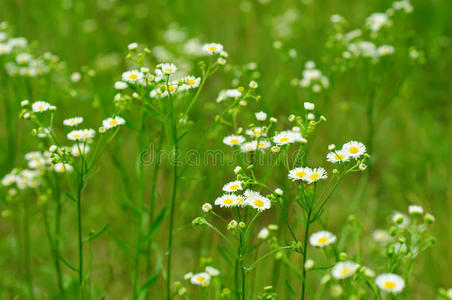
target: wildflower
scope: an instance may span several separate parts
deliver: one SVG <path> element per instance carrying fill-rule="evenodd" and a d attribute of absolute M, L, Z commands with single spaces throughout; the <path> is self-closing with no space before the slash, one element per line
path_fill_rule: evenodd
<path fill-rule="evenodd" d="M 278 145 L 284 145 L 293 143 L 298 142 L 304 142 L 305 140 L 299 132 L 287 131 L 283 131 L 273 137 L 273 142 Z"/>
<path fill-rule="evenodd" d="M 72 82 L 77 83 L 75 82 L 79 82 L 81 78 L 81 74 L 79 72 L 76 72 L 72 73 L 70 78 Z"/>
<path fill-rule="evenodd" d="M 266 132 L 263 132 L 262 128 L 260 127 L 254 127 L 254 128 L 246 130 L 246 134 L 253 137 L 266 136 Z"/>
<path fill-rule="evenodd" d="M 390 238 L 390 234 L 385 230 L 378 229 L 373 232 L 373 236 L 372 234 L 374 240 L 380 243 L 384 243 L 388 242 Z"/>
<path fill-rule="evenodd" d="M 312 113 L 308 113 L 307 118 L 307 119 L 311 121 L 314 120 L 315 120 L 315 115 Z"/>
<path fill-rule="evenodd" d="M 259 232 L 257 236 L 257 238 L 263 240 L 267 239 L 270 233 L 270 232 L 267 227 L 263 227 L 265 228 L 262 228 Z"/>
<path fill-rule="evenodd" d="M 202 206 L 202 210 L 205 212 L 210 212 L 208 211 L 212 210 L 212 205 L 209 203 L 204 203 Z"/>
<path fill-rule="evenodd" d="M 415 205 L 410 205 L 408 209 L 409 210 L 409 214 L 415 216 L 421 216 L 423 213 L 423 208 L 421 206 Z"/>
<path fill-rule="evenodd" d="M 2 179 L 2 181 L 1 181 L 3 186 L 9 186 L 16 182 L 16 175 L 10 173 L 10 174 L 5 175 Z"/>
<path fill-rule="evenodd" d="M 316 182 L 321 179 L 325 179 L 327 178 L 327 174 L 324 168 L 318 167 L 320 168 L 309 169 L 308 173 L 306 175 L 303 180 L 307 181 L 307 183 L 312 184 L 310 183 Z"/>
<path fill-rule="evenodd" d="M 138 47 L 138 43 L 134 42 L 135 43 L 131 43 L 128 45 L 128 49 L 131 50 L 136 50 Z"/>
<path fill-rule="evenodd" d="M 229 146 L 233 146 L 242 144 L 245 140 L 246 139 L 242 136 L 238 135 L 229 135 L 231 136 L 227 136 L 223 139 L 223 143 Z"/>
<path fill-rule="evenodd" d="M 199 87 L 201 80 L 201 78 L 200 77 L 188 76 L 183 79 L 184 84 L 182 85 L 182 89 L 191 89 Z"/>
<path fill-rule="evenodd" d="M 366 24 L 371 30 L 371 31 L 375 32 L 379 31 L 382 27 L 388 24 L 389 18 L 387 14 L 383 13 L 373 13 L 373 14 L 369 16 L 366 20 Z"/>
<path fill-rule="evenodd" d="M 237 221 L 236 220 L 232 220 L 228 223 L 227 230 L 236 229 L 238 225 Z"/>
<path fill-rule="evenodd" d="M 240 147 L 242 152 L 248 152 L 255 151 L 257 148 L 257 142 L 255 141 L 250 141 L 252 142 L 248 142 L 241 145 L 241 147 Z"/>
<path fill-rule="evenodd" d="M 114 84 L 114 88 L 118 90 L 123 90 L 127 88 L 128 87 L 127 83 L 126 83 L 122 81 L 116 81 Z"/>
<path fill-rule="evenodd" d="M 331 286 L 331 295 L 336 298 L 339 298 L 343 293 L 343 289 L 340 284 L 335 284 Z"/>
<path fill-rule="evenodd" d="M 359 164 L 359 168 L 362 172 L 363 171 L 367 169 L 367 165 L 363 163 Z"/>
<path fill-rule="evenodd" d="M 202 51 L 207 54 L 212 55 L 220 53 L 222 50 L 223 52 L 223 45 L 216 43 L 207 43 L 209 44 L 204 44 L 202 48 Z"/>
<path fill-rule="evenodd" d="M 271 207 L 271 203 L 269 199 L 263 196 L 259 195 L 252 195 L 254 196 L 247 197 L 245 201 L 246 201 L 247 204 L 256 209 L 260 211 L 262 211 L 270 208 Z"/>
<path fill-rule="evenodd" d="M 374 273 L 376 272 L 371 269 L 367 267 L 364 267 L 364 268 L 363 272 L 365 276 L 372 278 L 375 277 L 376 274 Z"/>
<path fill-rule="evenodd" d="M 72 131 L 67 134 L 67 138 L 70 140 L 79 141 L 84 141 L 88 139 L 93 138 L 95 135 L 95 131 L 92 129 L 83 129 L 81 130 L 76 130 Z"/>
<path fill-rule="evenodd" d="M 215 201 L 215 205 L 218 205 L 223 208 L 224 207 L 231 207 L 236 206 L 237 202 L 237 196 L 233 194 L 225 194 L 225 195 L 218 197 Z"/>
<path fill-rule="evenodd" d="M 21 53 L 16 56 L 16 62 L 19 64 L 27 64 L 32 58 L 32 56 L 28 53 Z"/>
<path fill-rule="evenodd" d="M 159 68 L 156 70 L 156 74 L 158 75 L 160 74 L 167 75 L 175 73 L 177 71 L 177 67 L 173 64 L 165 63 L 163 64 L 159 64 L 157 67 Z"/>
<path fill-rule="evenodd" d="M 44 158 L 40 157 L 29 161 L 28 163 L 28 167 L 32 169 L 36 169 L 44 167 L 46 163 L 46 160 Z"/>
<path fill-rule="evenodd" d="M 220 273 L 221 272 L 217 269 L 211 266 L 206 266 L 205 270 L 210 276 L 214 277 L 219 275 Z"/>
<path fill-rule="evenodd" d="M 311 234 L 310 239 L 310 243 L 312 246 L 319 247 L 324 247 L 336 242 L 336 236 L 333 234 L 327 231 L 320 231 L 315 233 Z"/>
<path fill-rule="evenodd" d="M 342 150 L 343 152 L 348 154 L 351 157 L 356 159 L 365 154 L 366 150 L 366 149 L 365 145 L 359 142 L 353 141 L 351 141 L 343 145 Z"/>
<path fill-rule="evenodd" d="M 276 188 L 275 191 L 275 193 L 281 196 L 282 194 L 283 196 L 283 190 L 279 189 L 281 188 Z"/>
<path fill-rule="evenodd" d="M 122 75 L 122 80 L 126 82 L 131 83 L 133 84 L 142 82 L 144 75 L 143 73 L 137 70 L 129 70 L 131 71 L 124 72 Z"/>
<path fill-rule="evenodd" d="M 375 282 L 378 287 L 384 291 L 391 293 L 398 293 L 402 291 L 405 285 L 405 283 L 403 279 L 398 275 L 391 273 L 386 273 L 380 275 L 376 277 Z"/>
<path fill-rule="evenodd" d="M 72 172 L 73 168 L 70 164 L 64 163 L 58 163 L 54 165 L 54 168 L 55 172 L 61 173 L 66 172 Z"/>
<path fill-rule="evenodd" d="M 118 116 L 113 117 L 115 118 L 108 118 L 102 122 L 103 127 L 107 130 L 115 127 L 118 126 L 125 124 L 125 120 L 122 118 Z"/>
<path fill-rule="evenodd" d="M 234 170 L 234 173 L 237 174 L 243 169 L 239 166 L 236 166 Z"/>
<path fill-rule="evenodd" d="M 50 104 L 44 101 L 37 101 L 32 104 L 32 108 L 33 112 L 39 113 L 37 112 L 43 112 L 49 110 L 51 106 Z"/>
<path fill-rule="evenodd" d="M 315 264 L 313 260 L 311 259 L 307 259 L 305 263 L 304 268 L 307 270 L 311 269 L 314 265 Z"/>
<path fill-rule="evenodd" d="M 78 144 L 80 145 L 74 144 L 71 148 L 71 154 L 76 157 L 80 156 L 80 154 L 84 155 L 89 152 L 90 148 L 88 145 L 84 144 Z"/>
<path fill-rule="evenodd" d="M 272 146 L 271 149 L 272 152 L 276 153 L 280 152 L 280 147 L 276 146 Z"/>
<path fill-rule="evenodd" d="M 346 261 L 342 262 L 338 262 L 333 268 L 331 273 L 334 278 L 340 280 L 340 279 L 344 279 L 353 275 L 357 270 L 359 266 L 360 265 L 356 263 L 351 261 Z"/>
<path fill-rule="evenodd" d="M 216 100 L 217 103 L 219 103 L 228 98 L 236 98 L 241 97 L 242 93 L 237 89 L 230 89 L 226 90 L 221 90 Z"/>
<path fill-rule="evenodd" d="M 228 183 L 224 185 L 223 190 L 223 191 L 228 192 L 233 192 L 238 190 L 242 190 L 242 185 L 241 187 L 242 181 L 237 180 Z"/>
<path fill-rule="evenodd" d="M 250 81 L 249 86 L 251 89 L 256 89 L 258 87 L 258 83 L 255 81 Z"/>
<path fill-rule="evenodd" d="M 267 117 L 267 114 L 265 112 L 261 111 L 256 113 L 255 112 L 255 116 L 258 121 L 265 121 Z"/>
<path fill-rule="evenodd" d="M 383 45 L 377 48 L 377 52 L 379 56 L 386 56 L 390 55 L 394 53 L 394 47 L 390 45 Z"/>
<path fill-rule="evenodd" d="M 335 144 L 331 144 L 328 146 L 328 150 L 330 151 L 332 151 L 336 148 Z"/>
<path fill-rule="evenodd" d="M 82 123 L 83 121 L 83 117 L 75 117 L 73 118 L 65 119 L 63 122 L 64 125 L 67 126 L 73 127 L 78 125 Z"/>
<path fill-rule="evenodd" d="M 22 100 L 20 103 L 21 107 L 24 107 L 29 105 L 29 101 L 27 100 Z"/>
<path fill-rule="evenodd" d="M 8 54 L 12 52 L 13 48 L 10 44 L 6 43 L 0 43 L 0 56 L 3 55 Z"/>
<path fill-rule="evenodd" d="M 435 221 L 435 217 L 429 213 L 425 214 L 424 218 L 424 222 L 428 224 L 430 224 L 434 222 Z"/>
<path fill-rule="evenodd" d="M 345 151 L 341 150 L 339 151 L 329 152 L 327 155 L 327 161 L 334 163 L 340 162 L 344 162 L 349 161 L 350 157 Z"/>
<path fill-rule="evenodd" d="M 308 102 L 304 102 L 304 108 L 307 110 L 314 110 L 315 106 L 313 103 Z"/>
<path fill-rule="evenodd" d="M 303 180 L 310 171 L 310 169 L 305 167 L 304 168 L 300 167 L 294 169 L 289 171 L 289 173 L 288 177 L 293 180 L 291 181 Z"/>
<path fill-rule="evenodd" d="M 409 224 L 409 220 L 407 216 L 401 213 L 397 212 L 393 214 L 392 221 L 398 225 L 398 226 L 402 228 L 407 226 Z"/>
<path fill-rule="evenodd" d="M 191 283 L 195 285 L 205 286 L 209 284 L 211 276 L 209 274 L 205 272 L 201 272 L 201 273 L 194 274 L 191 278 Z"/>

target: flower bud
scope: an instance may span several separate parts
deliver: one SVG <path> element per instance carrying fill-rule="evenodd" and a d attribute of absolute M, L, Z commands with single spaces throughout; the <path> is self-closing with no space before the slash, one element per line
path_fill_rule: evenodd
<path fill-rule="evenodd" d="M 204 203 L 202 206 L 202 210 L 205 212 L 210 212 L 208 211 L 212 210 L 212 205 L 209 203 Z"/>
<path fill-rule="evenodd" d="M 281 196 L 282 194 L 283 196 L 283 190 L 279 189 L 281 188 L 276 188 L 275 191 L 275 193 Z"/>
<path fill-rule="evenodd" d="M 304 108 L 307 110 L 314 110 L 315 106 L 313 103 L 309 102 L 304 102 Z"/>

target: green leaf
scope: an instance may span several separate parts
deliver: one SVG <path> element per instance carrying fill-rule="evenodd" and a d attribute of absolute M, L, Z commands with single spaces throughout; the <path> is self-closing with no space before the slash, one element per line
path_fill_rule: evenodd
<path fill-rule="evenodd" d="M 66 260 L 56 251 L 55 252 L 56 254 L 60 261 L 61 259 L 62 263 L 70 269 L 76 272 L 79 272 L 79 270 L 73 266 Z"/>
<path fill-rule="evenodd" d="M 143 240 L 144 243 L 148 242 L 152 237 L 163 221 L 167 215 L 167 209 L 165 206 L 160 212 L 154 221 L 151 227 L 149 232 Z"/>
<path fill-rule="evenodd" d="M 291 295 L 296 299 L 298 299 L 298 298 L 295 292 L 291 286 L 290 285 L 288 281 L 289 280 L 285 280 L 286 285 Z"/>
<path fill-rule="evenodd" d="M 146 292 L 148 290 L 156 283 L 159 276 L 159 274 L 155 274 L 147 280 L 145 282 L 140 288 L 140 293 Z"/>
<path fill-rule="evenodd" d="M 100 236 L 103 232 L 109 228 L 109 224 L 105 225 L 107 226 L 104 226 L 101 230 L 94 234 L 90 235 L 90 237 L 85 240 L 84 243 L 90 242 L 91 241 L 95 239 Z"/>

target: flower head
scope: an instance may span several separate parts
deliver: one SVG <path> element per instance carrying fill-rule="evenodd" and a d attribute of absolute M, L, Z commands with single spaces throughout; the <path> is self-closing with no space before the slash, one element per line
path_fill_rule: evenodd
<path fill-rule="evenodd" d="M 356 159 L 366 153 L 366 149 L 365 145 L 359 142 L 353 141 L 351 141 L 343 145 L 342 150 L 345 155 L 345 153 L 347 154 L 351 157 Z"/>
<path fill-rule="evenodd" d="M 115 118 L 108 118 L 102 122 L 103 127 L 108 130 L 109 129 L 125 124 L 125 120 L 122 118 L 118 116 L 113 117 Z"/>
<path fill-rule="evenodd" d="M 337 279 L 340 280 L 340 279 L 344 279 L 353 275 L 357 270 L 359 266 L 360 265 L 356 263 L 351 261 L 346 261 L 342 262 L 343 261 L 339 262 L 333 267 L 332 272 L 332 276 Z"/>
<path fill-rule="evenodd" d="M 192 284 L 196 285 L 205 286 L 209 285 L 211 276 L 207 273 L 206 272 L 202 272 L 193 275 L 190 280 Z"/>
<path fill-rule="evenodd" d="M 254 196 L 247 197 L 246 200 L 245 200 L 248 205 L 260 211 L 262 211 L 270 208 L 271 207 L 271 203 L 269 199 L 268 198 L 261 195 L 252 195 Z"/>
<path fill-rule="evenodd" d="M 327 174 L 324 168 L 318 167 L 320 168 L 309 169 L 307 174 L 306 175 L 303 180 L 310 184 L 318 181 L 321 179 L 325 179 L 327 178 Z"/>
<path fill-rule="evenodd" d="M 131 71 L 124 72 L 122 75 L 122 79 L 124 82 L 133 83 L 140 83 L 143 81 L 144 75 L 143 73 L 137 70 L 129 70 Z"/>
<path fill-rule="evenodd" d="M 32 108 L 33 112 L 37 113 L 46 111 L 50 109 L 51 107 L 52 106 L 48 103 L 44 101 L 37 101 L 32 104 Z"/>
<path fill-rule="evenodd" d="M 226 194 L 219 197 L 215 200 L 215 205 L 218 205 L 223 208 L 224 207 L 232 207 L 237 206 L 237 196 L 233 194 L 229 193 L 230 194 Z"/>
<path fill-rule="evenodd" d="M 202 48 L 202 51 L 207 54 L 212 55 L 220 53 L 222 50 L 223 52 L 223 45 L 216 43 L 207 43 L 209 44 L 204 44 Z"/>
<path fill-rule="evenodd" d="M 342 150 L 338 151 L 333 151 L 328 153 L 327 156 L 327 161 L 332 162 L 330 163 L 344 162 L 349 161 L 350 157 L 350 155 L 346 152 Z"/>
<path fill-rule="evenodd" d="M 311 245 L 317 247 L 324 247 L 336 242 L 336 236 L 330 232 L 326 231 L 321 231 L 314 233 L 311 235 L 309 240 Z"/>
<path fill-rule="evenodd" d="M 64 125 L 66 126 L 73 127 L 78 125 L 82 123 L 83 121 L 83 117 L 72 117 L 74 118 L 65 119 L 63 122 Z"/>
<path fill-rule="evenodd" d="M 244 189 L 242 187 L 242 181 L 237 180 L 228 183 L 223 186 L 223 191 L 228 192 L 233 192 Z"/>
<path fill-rule="evenodd" d="M 242 144 L 245 140 L 245 139 L 243 136 L 239 135 L 230 135 L 228 136 L 227 136 L 223 139 L 223 143 L 229 146 L 233 146 Z"/>
<path fill-rule="evenodd" d="M 288 177 L 293 180 L 291 181 L 303 180 L 310 171 L 310 169 L 306 167 L 302 168 L 303 167 L 299 167 L 289 171 L 289 173 Z"/>
<path fill-rule="evenodd" d="M 380 275 L 376 277 L 375 282 L 378 287 L 384 291 L 391 293 L 398 293 L 402 291 L 405 285 L 404 281 L 399 275 L 391 273 L 386 273 Z"/>

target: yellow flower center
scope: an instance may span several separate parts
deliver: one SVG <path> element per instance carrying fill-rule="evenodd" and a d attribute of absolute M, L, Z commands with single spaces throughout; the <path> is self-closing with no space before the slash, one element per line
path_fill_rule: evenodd
<path fill-rule="evenodd" d="M 388 281 L 384 283 L 384 287 L 388 289 L 393 289 L 397 286 L 396 285 L 394 282 Z"/>
<path fill-rule="evenodd" d="M 214 46 L 210 46 L 208 49 L 211 51 L 216 51 L 217 49 L 218 48 Z"/>
<path fill-rule="evenodd" d="M 238 139 L 234 138 L 235 139 L 231 139 L 230 142 L 231 144 L 235 144 L 239 142 Z"/>
<path fill-rule="evenodd" d="M 311 180 L 315 180 L 319 178 L 321 176 L 317 173 L 314 173 L 309 176 Z"/>
<path fill-rule="evenodd" d="M 264 206 L 264 202 L 260 200 L 254 200 L 254 202 L 253 202 L 255 206 L 259 207 L 263 207 Z"/>
<path fill-rule="evenodd" d="M 130 74 L 129 77 L 130 79 L 134 80 L 138 78 L 138 75 L 136 74 Z"/>
<path fill-rule="evenodd" d="M 344 276 L 348 275 L 351 271 L 351 269 L 347 267 L 343 268 L 341 271 L 341 275 Z"/>
<path fill-rule="evenodd" d="M 243 198 L 239 197 L 236 199 L 238 204 L 240 204 L 244 202 Z"/>
<path fill-rule="evenodd" d="M 255 135 L 260 135 L 261 133 L 261 131 L 259 130 L 254 130 Z"/>
<path fill-rule="evenodd" d="M 318 239 L 318 243 L 320 244 L 324 244 L 328 242 L 329 241 L 328 237 L 322 237 Z"/>
<path fill-rule="evenodd" d="M 189 86 L 190 85 L 194 85 L 195 84 L 195 80 L 191 79 L 188 81 Z"/>
<path fill-rule="evenodd" d="M 74 134 L 73 137 L 76 138 L 80 138 L 80 135 L 78 134 Z"/>
<path fill-rule="evenodd" d="M 170 92 L 173 92 L 175 89 L 176 88 L 172 85 L 170 85 L 169 88 L 168 88 Z"/>
<path fill-rule="evenodd" d="M 199 276 L 197 279 L 198 282 L 201 282 L 205 280 L 205 277 L 203 276 Z"/>
<path fill-rule="evenodd" d="M 75 122 L 75 120 L 70 120 L 69 122 L 70 124 L 74 124 Z"/>
<path fill-rule="evenodd" d="M 265 143 L 261 142 L 257 145 L 259 145 L 259 147 L 264 147 L 265 145 Z"/>
<path fill-rule="evenodd" d="M 111 120 L 109 123 L 109 125 L 113 126 L 114 125 L 118 124 L 118 121 L 116 120 Z"/>
<path fill-rule="evenodd" d="M 231 185 L 230 188 L 231 190 L 235 190 L 239 188 L 239 185 L 235 184 Z"/>
<path fill-rule="evenodd" d="M 344 155 L 340 154 L 336 154 L 334 157 L 335 160 L 342 160 L 346 157 Z"/>
<path fill-rule="evenodd" d="M 303 177 L 306 175 L 306 172 L 302 171 L 300 171 L 296 173 L 295 176 L 298 177 L 302 178 Z"/>
<path fill-rule="evenodd" d="M 233 204 L 233 200 L 228 198 L 229 199 L 224 200 L 224 204 L 229 205 Z"/>
<path fill-rule="evenodd" d="M 45 108 L 43 106 L 39 106 L 38 109 L 39 110 L 43 110 Z"/>
<path fill-rule="evenodd" d="M 171 68 L 166 68 L 165 71 L 169 73 L 173 72 L 173 69 Z"/>
<path fill-rule="evenodd" d="M 353 154 L 354 154 L 358 153 L 359 149 L 357 148 L 359 147 L 353 146 L 349 148 L 349 152 Z"/>
<path fill-rule="evenodd" d="M 280 142 L 288 142 L 289 140 L 289 138 L 285 137 L 284 137 L 280 139 Z"/>

